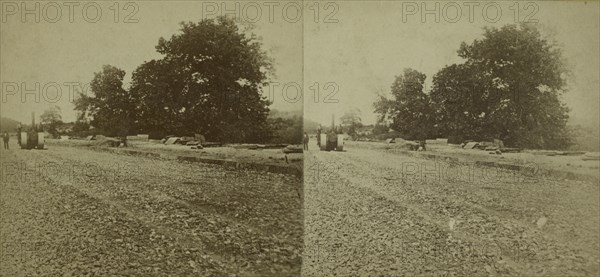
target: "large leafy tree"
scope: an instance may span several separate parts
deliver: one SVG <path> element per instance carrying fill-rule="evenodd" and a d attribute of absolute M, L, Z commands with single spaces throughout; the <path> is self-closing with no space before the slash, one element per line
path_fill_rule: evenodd
<path fill-rule="evenodd" d="M 447 66 L 434 76 L 431 96 L 434 107 L 439 111 L 436 117 L 441 130 L 447 135 L 461 135 L 465 138 L 485 139 L 500 138 L 510 145 L 534 148 L 561 148 L 567 146 L 569 142 L 566 126 L 568 115 L 568 109 L 559 99 L 564 92 L 567 73 L 560 50 L 554 42 L 543 37 L 533 25 L 523 24 L 519 25 L 508 25 L 501 28 L 485 28 L 483 38 L 474 41 L 470 44 L 462 43 L 458 55 L 466 60 L 464 64 Z"/>
<path fill-rule="evenodd" d="M 274 143 L 288 143 L 301 144 L 303 137 L 303 125 L 302 116 L 294 115 L 290 117 L 279 117 L 269 118 L 268 121 L 269 129 L 272 130 L 272 135 L 270 141 Z"/>
<path fill-rule="evenodd" d="M 361 112 L 357 107 L 346 112 L 340 119 L 341 119 L 341 123 L 344 127 L 348 128 L 346 132 L 350 135 L 356 135 L 357 129 L 363 126 L 361 116 Z"/>
<path fill-rule="evenodd" d="M 438 136 L 447 136 L 451 142 L 461 142 L 466 138 L 478 140 L 484 138 L 489 130 L 486 130 L 485 117 L 489 110 L 485 98 L 476 94 L 483 90 L 484 84 L 480 81 L 480 77 L 478 72 L 463 64 L 459 65 L 454 64 L 441 69 L 433 78 L 433 84 L 430 96 L 434 119 L 437 126 L 436 131 Z"/>
<path fill-rule="evenodd" d="M 397 76 L 391 87 L 392 100 L 381 96 L 379 100 L 374 104 L 376 113 L 379 113 L 381 119 L 388 118 L 391 122 L 390 127 L 400 133 L 403 138 L 419 140 L 425 139 L 431 135 L 433 126 L 432 121 L 432 113 L 430 105 L 429 97 L 424 91 L 424 82 L 426 78 L 425 74 L 413 69 L 405 69 L 403 75 Z"/>
<path fill-rule="evenodd" d="M 125 136 L 135 131 L 135 111 L 136 107 L 135 100 L 129 92 L 123 88 L 123 79 L 125 75 L 125 71 L 110 65 L 105 65 L 100 72 L 95 73 L 92 82 L 90 83 L 91 95 L 80 94 L 80 96 L 75 103 L 75 109 L 92 118 L 91 125 L 104 131 L 105 134 L 112 136 Z"/>
<path fill-rule="evenodd" d="M 131 93 L 140 103 L 137 110 L 137 117 L 141 120 L 139 125 L 142 130 L 164 134 L 171 132 L 179 134 L 196 132 L 204 134 L 208 139 L 232 142 L 247 141 L 260 141 L 270 137 L 267 126 L 268 102 L 261 94 L 261 89 L 266 83 L 271 67 L 270 59 L 261 48 L 261 44 L 255 35 L 248 35 L 236 25 L 233 20 L 225 17 L 220 17 L 214 20 L 206 19 L 196 23 L 182 23 L 181 33 L 175 34 L 168 40 L 161 38 L 156 48 L 158 52 L 164 55 L 163 59 L 149 61 L 141 65 L 133 74 Z"/>
<path fill-rule="evenodd" d="M 63 123 L 62 120 L 61 110 L 59 106 L 54 106 L 44 111 L 40 117 L 41 118 L 41 122 L 40 123 L 44 126 L 44 130 L 48 131 L 51 134 L 55 136 L 58 135 L 57 127 L 61 125 Z"/>

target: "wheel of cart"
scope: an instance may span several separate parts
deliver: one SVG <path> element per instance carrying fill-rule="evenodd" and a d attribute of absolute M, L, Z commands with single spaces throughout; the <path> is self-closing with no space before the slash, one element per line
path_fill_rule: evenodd
<path fill-rule="evenodd" d="M 20 135 L 20 145 L 21 149 L 29 149 L 28 146 L 29 146 L 28 141 L 28 136 L 27 132 L 21 132 Z"/>

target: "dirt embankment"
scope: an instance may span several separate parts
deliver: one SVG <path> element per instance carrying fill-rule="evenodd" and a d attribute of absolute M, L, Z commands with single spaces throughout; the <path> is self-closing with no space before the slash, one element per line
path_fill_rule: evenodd
<path fill-rule="evenodd" d="M 293 175 L 302 177 L 303 153 L 285 153 L 280 149 L 252 149 L 244 148 L 244 145 L 226 145 L 222 147 L 209 147 L 202 149 L 192 149 L 191 146 L 177 145 L 165 145 L 157 141 L 146 142 L 134 141 L 129 143 L 129 147 L 123 148 L 109 147 L 97 141 L 71 140 L 49 140 L 47 144 L 51 147 L 51 145 L 81 147 L 87 147 L 93 150 L 132 155 L 193 162 L 216 164 L 230 168 L 245 169 L 275 173 L 280 173 Z"/>
<path fill-rule="evenodd" d="M 544 174 L 558 178 L 574 180 L 600 181 L 600 160 L 583 160 L 584 155 L 563 156 L 563 155 L 550 156 L 546 155 L 549 151 L 528 150 L 518 153 L 491 154 L 487 151 L 474 149 L 464 149 L 454 145 L 430 144 L 427 145 L 427 151 L 422 152 L 408 151 L 399 144 L 389 144 L 381 142 L 363 142 L 347 141 L 348 149 L 368 149 L 377 150 L 400 154 L 437 160 L 445 160 L 449 162 L 484 165 L 491 167 L 518 170 L 533 171 L 536 175 Z"/>

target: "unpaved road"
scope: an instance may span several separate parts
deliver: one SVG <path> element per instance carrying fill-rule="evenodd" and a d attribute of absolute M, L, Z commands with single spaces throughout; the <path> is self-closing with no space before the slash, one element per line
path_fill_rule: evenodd
<path fill-rule="evenodd" d="M 302 270 L 302 276 L 586 276 L 598 276 L 600 271 L 600 239 L 599 235 L 600 197 L 599 184 L 554 179 L 532 173 L 520 173 L 464 164 L 456 164 L 405 156 L 376 149 L 347 148 L 345 152 L 320 152 L 313 150 L 305 154 L 304 174 L 305 178 L 305 242 Z"/>
<path fill-rule="evenodd" d="M 0 198 L 0 242 L 2 246 L 0 260 L 0 276 L 299 276 L 303 241 L 301 180 L 287 175 L 245 171 L 230 171 L 218 166 L 167 161 L 92 151 L 81 148 L 50 146 L 48 150 L 21 150 L 11 141 L 11 150 L 0 152 L 2 167 L 2 184 Z"/>

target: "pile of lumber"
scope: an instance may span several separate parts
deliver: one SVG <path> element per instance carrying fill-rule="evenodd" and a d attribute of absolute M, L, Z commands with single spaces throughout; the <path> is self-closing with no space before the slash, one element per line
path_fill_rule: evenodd
<path fill-rule="evenodd" d="M 303 153 L 303 148 L 299 146 L 289 145 L 282 149 L 283 152 L 287 154 L 290 153 Z"/>
<path fill-rule="evenodd" d="M 466 141 L 461 144 L 462 149 L 475 149 L 487 151 L 491 154 L 514 153 L 522 152 L 522 148 L 516 148 L 504 147 L 503 141 L 494 139 L 496 140 L 490 141 L 483 141 L 479 142 L 475 141 Z"/>
<path fill-rule="evenodd" d="M 582 158 L 582 160 L 600 160 L 600 153 L 596 152 L 587 152 Z"/>

